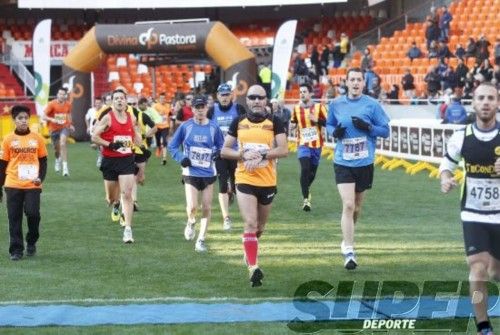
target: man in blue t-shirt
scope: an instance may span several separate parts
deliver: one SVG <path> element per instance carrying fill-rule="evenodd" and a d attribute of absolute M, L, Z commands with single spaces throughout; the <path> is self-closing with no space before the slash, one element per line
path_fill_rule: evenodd
<path fill-rule="evenodd" d="M 185 186 L 188 219 L 184 233 L 185 240 L 193 240 L 195 235 L 196 211 L 198 207 L 198 196 L 201 192 L 202 204 L 202 216 L 200 222 L 200 229 L 195 248 L 196 252 L 206 252 L 205 239 L 209 221 L 211 216 L 211 206 L 213 195 L 213 184 L 216 179 L 216 174 L 214 157 L 218 157 L 224 141 L 223 135 L 218 125 L 207 118 L 207 99 L 203 96 L 196 96 L 193 101 L 193 106 L 194 116 L 180 125 L 168 146 L 168 150 L 175 161 L 179 162 L 182 167 L 183 182 Z"/>
<path fill-rule="evenodd" d="M 231 231 L 232 222 L 229 213 L 229 205 L 233 202 L 235 189 L 235 173 L 237 161 L 224 159 L 217 157 L 216 161 L 216 168 L 219 181 L 219 193 L 218 197 L 223 219 L 223 231 Z M 232 101 L 233 99 L 232 89 L 229 84 L 223 83 L 217 88 L 217 101 L 214 105 L 208 112 L 208 118 L 216 122 L 219 126 L 224 136 L 226 135 L 233 120 L 246 113 L 244 107 Z M 237 149 L 237 143 L 234 148 Z"/>
<path fill-rule="evenodd" d="M 355 269 L 357 265 L 354 249 L 354 225 L 359 216 L 365 192 L 372 187 L 376 137 L 389 137 L 389 119 L 379 103 L 374 99 L 362 93 L 365 85 L 362 71 L 358 68 L 348 69 L 346 82 L 349 93 L 332 101 L 329 105 L 327 123 L 327 132 L 337 139 L 334 160 L 335 177 L 338 189 L 343 205 L 341 223 L 343 238 L 341 245 L 341 250 L 344 257 L 344 265 L 346 269 L 351 270 Z"/>

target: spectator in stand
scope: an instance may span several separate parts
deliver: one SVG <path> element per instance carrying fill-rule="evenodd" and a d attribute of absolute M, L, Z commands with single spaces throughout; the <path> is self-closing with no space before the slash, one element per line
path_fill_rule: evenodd
<path fill-rule="evenodd" d="M 320 76 L 322 75 L 322 71 L 321 68 L 322 68 L 320 59 L 320 55 L 318 51 L 316 46 L 314 46 L 312 50 L 310 59 L 311 59 L 312 66 L 314 67 L 316 74 L 318 74 Z"/>
<path fill-rule="evenodd" d="M 374 61 L 369 48 L 365 48 L 363 56 L 361 59 L 361 63 L 360 65 L 363 72 L 363 73 L 367 70 L 365 69 L 372 68 L 374 65 Z"/>
<path fill-rule="evenodd" d="M 452 95 L 450 104 L 446 107 L 444 118 L 442 123 L 451 124 L 467 124 L 467 114 L 465 109 L 462 105 L 458 96 Z"/>
<path fill-rule="evenodd" d="M 484 77 L 484 81 L 490 82 L 493 77 L 493 73 L 494 71 L 492 66 L 489 61 L 489 59 L 484 59 L 481 63 L 481 64 L 476 63 L 476 66 L 475 66 L 473 71 L 474 75 L 480 74 Z"/>
<path fill-rule="evenodd" d="M 466 54 L 466 50 L 464 49 L 460 43 L 459 42 L 456 46 L 455 55 L 458 59 L 462 59 L 464 58 Z"/>
<path fill-rule="evenodd" d="M 467 63 L 468 58 L 472 57 L 476 57 L 477 50 L 477 46 L 475 40 L 471 37 L 470 36 L 467 44 L 466 47 L 466 54 L 465 52 L 466 61 Z"/>
<path fill-rule="evenodd" d="M 410 68 L 406 68 L 405 73 L 402 78 L 401 85 L 402 83 L 402 88 L 404 92 L 405 97 L 408 99 L 413 99 L 415 96 L 415 91 L 414 78 L 411 72 Z"/>
<path fill-rule="evenodd" d="M 428 51 L 430 48 L 430 46 L 433 41 L 437 41 L 439 39 L 440 31 L 438 26 L 437 23 L 431 20 L 428 20 L 426 24 L 427 25 L 425 33 L 425 35 Z"/>
<path fill-rule="evenodd" d="M 466 78 L 464 87 L 463 92 L 463 98 L 468 100 L 472 99 L 472 93 L 476 86 L 477 88 L 476 82 L 474 79 L 473 72 L 471 71 L 466 74 Z"/>
<path fill-rule="evenodd" d="M 433 3 L 430 8 L 430 13 L 427 17 L 426 20 L 434 23 L 438 23 L 439 21 L 439 15 L 436 7 L 435 7 Z"/>
<path fill-rule="evenodd" d="M 341 47 L 340 42 L 336 41 L 335 40 L 333 52 L 332 54 L 333 58 L 333 67 L 336 68 L 340 67 L 341 64 L 343 59 L 343 55 L 341 52 Z"/>
<path fill-rule="evenodd" d="M 440 59 L 439 64 L 437 66 L 437 71 L 441 78 L 443 78 L 446 71 L 448 70 L 449 66 L 446 61 L 445 59 Z"/>
<path fill-rule="evenodd" d="M 500 65 L 500 38 L 497 38 L 496 41 L 494 48 L 494 59 L 495 65 Z"/>
<path fill-rule="evenodd" d="M 476 60 L 478 60 L 478 62 L 484 62 L 482 61 L 489 58 L 489 47 L 491 44 L 485 37 L 482 33 L 479 39 L 476 43 Z"/>
<path fill-rule="evenodd" d="M 399 91 L 400 89 L 398 85 L 394 84 L 393 84 L 391 89 L 387 94 L 387 99 L 391 101 L 388 103 L 394 105 L 398 105 L 400 104 L 398 98 L 399 100 Z"/>
<path fill-rule="evenodd" d="M 342 56 L 342 61 L 343 61 L 350 50 L 350 43 L 349 38 L 346 33 L 341 33 L 340 46 L 340 52 Z"/>
<path fill-rule="evenodd" d="M 309 72 L 309 71 L 302 56 L 303 55 L 297 55 L 294 66 L 295 82 L 301 84 L 303 80 L 304 82 L 303 78 L 307 76 Z"/>
<path fill-rule="evenodd" d="M 438 50 L 438 45 L 436 41 L 432 41 L 429 46 L 428 49 L 428 57 L 429 59 L 433 58 L 437 58 L 438 56 L 439 48 Z"/>
<path fill-rule="evenodd" d="M 494 83 L 498 88 L 500 81 L 500 65 L 495 65 L 494 68 L 492 82 L 493 84 L 493 81 L 497 81 Z"/>
<path fill-rule="evenodd" d="M 443 41 L 448 41 L 449 32 L 450 26 L 450 22 L 451 22 L 453 18 L 449 11 L 448 11 L 446 6 L 442 6 L 442 12 L 439 19 L 440 39 Z"/>
<path fill-rule="evenodd" d="M 368 94 L 372 87 L 374 79 L 375 78 L 378 76 L 373 70 L 370 66 L 365 72 L 364 74 L 365 86 L 365 94 Z"/>
<path fill-rule="evenodd" d="M 325 45 L 320 57 L 322 73 L 324 75 L 328 75 L 328 71 L 330 58 L 331 53 L 332 53 L 330 45 Z"/>
<path fill-rule="evenodd" d="M 341 78 L 339 85 L 337 86 L 338 92 L 337 96 L 338 95 L 346 95 L 348 89 L 346 84 L 346 80 L 343 78 L 342 80 Z"/>
<path fill-rule="evenodd" d="M 445 41 L 441 41 L 439 44 L 438 49 L 438 58 L 440 58 L 440 59 L 453 57 L 453 55 L 449 49 L 448 46 Z"/>
<path fill-rule="evenodd" d="M 372 81 L 371 87 L 368 90 L 368 95 L 369 95 L 375 99 L 379 100 L 381 97 L 382 89 L 380 81 L 380 78 L 377 76 L 375 76 Z"/>
<path fill-rule="evenodd" d="M 455 92 L 455 88 L 458 86 L 456 74 L 452 67 L 450 65 L 443 74 L 443 85 L 442 89 L 445 90 L 450 89 Z"/>
<path fill-rule="evenodd" d="M 312 88 L 313 92 L 312 98 L 317 101 L 321 100 L 321 99 L 323 95 L 323 90 L 322 86 L 317 79 L 313 79 L 312 84 Z"/>
<path fill-rule="evenodd" d="M 328 100 L 329 101 L 333 99 L 337 96 L 337 93 L 336 88 L 331 79 L 328 79 L 327 89 L 325 90 L 325 94 L 324 99 Z"/>
<path fill-rule="evenodd" d="M 441 78 L 438 72 L 437 71 L 437 66 L 432 65 L 429 70 L 429 71 L 424 78 L 424 80 L 427 84 L 427 89 L 429 98 L 433 98 L 437 95 L 440 90 L 441 86 L 440 84 Z"/>
<path fill-rule="evenodd" d="M 408 59 L 409 57 L 412 62 L 414 59 L 422 57 L 422 53 L 420 49 L 417 46 L 415 41 L 413 41 L 410 48 L 407 53 Z"/>
<path fill-rule="evenodd" d="M 271 65 L 262 64 L 259 68 L 259 72 L 258 75 L 260 79 L 262 85 L 266 91 L 267 98 L 269 98 L 271 94 L 271 86 L 272 76 Z"/>
<path fill-rule="evenodd" d="M 469 71 L 469 69 L 464 62 L 462 58 L 458 58 L 458 64 L 455 71 L 456 76 L 457 80 L 457 85 L 462 91 L 465 86 L 466 78 L 467 74 Z"/>

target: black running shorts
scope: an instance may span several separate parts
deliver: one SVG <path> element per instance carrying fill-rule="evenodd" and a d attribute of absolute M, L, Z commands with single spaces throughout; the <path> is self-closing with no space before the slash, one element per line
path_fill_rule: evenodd
<path fill-rule="evenodd" d="M 236 187 L 237 191 L 243 193 L 255 196 L 259 204 L 263 205 L 267 205 L 271 204 L 274 198 L 277 193 L 277 187 L 275 186 L 267 187 L 255 186 L 247 184 L 237 184 Z"/>
<path fill-rule="evenodd" d="M 216 177 L 215 176 L 211 177 L 203 177 L 187 176 L 183 176 L 183 183 L 191 185 L 197 189 L 198 191 L 202 191 L 208 186 L 214 183 L 216 179 Z"/>
<path fill-rule="evenodd" d="M 337 164 L 334 165 L 335 180 L 337 184 L 351 183 L 355 183 L 355 192 L 360 193 L 364 191 L 372 188 L 373 179 L 374 175 L 374 165 L 372 164 L 367 166 L 359 167 L 349 167 Z"/>
<path fill-rule="evenodd" d="M 495 259 L 500 260 L 500 225 L 496 224 L 492 224 L 475 222 L 463 222 L 463 232 L 466 256 L 470 256 L 482 252 L 489 252 Z"/>
<path fill-rule="evenodd" d="M 119 175 L 135 174 L 136 169 L 136 165 L 134 161 L 134 155 L 123 157 L 103 157 L 100 169 L 102 171 L 104 180 L 117 181 Z"/>

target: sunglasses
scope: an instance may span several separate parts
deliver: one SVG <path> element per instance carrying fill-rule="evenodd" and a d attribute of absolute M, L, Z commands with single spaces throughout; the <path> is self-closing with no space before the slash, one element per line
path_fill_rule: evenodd
<path fill-rule="evenodd" d="M 257 99 L 260 100 L 265 100 L 266 98 L 266 96 L 256 95 L 248 95 L 247 98 L 252 101 L 257 100 Z"/>
<path fill-rule="evenodd" d="M 189 101 L 193 99 L 194 98 L 185 98 L 185 100 Z"/>

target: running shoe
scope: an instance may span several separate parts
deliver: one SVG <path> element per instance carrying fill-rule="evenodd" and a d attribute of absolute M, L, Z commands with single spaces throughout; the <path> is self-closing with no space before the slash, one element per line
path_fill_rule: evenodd
<path fill-rule="evenodd" d="M 207 252 L 208 250 L 205 244 L 205 241 L 203 240 L 197 240 L 196 244 L 195 245 L 195 251 L 198 252 Z"/>
<path fill-rule="evenodd" d="M 227 232 L 231 230 L 232 226 L 232 221 L 230 217 L 229 216 L 225 218 L 224 217 L 223 226 L 223 230 Z"/>
<path fill-rule="evenodd" d="M 129 243 L 133 243 L 134 241 L 132 233 L 132 231 L 131 227 L 125 227 L 123 234 L 123 242 L 128 244 Z"/>
<path fill-rule="evenodd" d="M 251 285 L 251 287 L 258 287 L 262 286 L 262 280 L 264 277 L 264 275 L 261 269 L 256 265 L 249 267 L 249 274 Z"/>
<path fill-rule="evenodd" d="M 195 223 L 193 223 L 187 222 L 186 225 L 184 232 L 184 236 L 186 240 L 193 240 L 195 236 Z"/>

